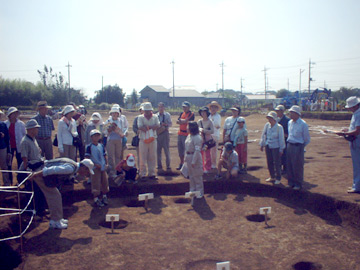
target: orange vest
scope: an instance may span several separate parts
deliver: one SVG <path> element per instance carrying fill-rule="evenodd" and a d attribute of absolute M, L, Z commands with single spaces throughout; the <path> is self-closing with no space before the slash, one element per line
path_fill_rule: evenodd
<path fill-rule="evenodd" d="M 185 124 L 180 124 L 179 131 L 178 130 L 178 135 L 187 136 L 189 134 L 187 130 L 188 123 L 187 125 L 187 123 Z M 180 120 L 181 119 L 189 119 L 194 118 L 194 114 L 190 111 L 186 113 L 184 112 L 182 113 L 178 119 Z"/>

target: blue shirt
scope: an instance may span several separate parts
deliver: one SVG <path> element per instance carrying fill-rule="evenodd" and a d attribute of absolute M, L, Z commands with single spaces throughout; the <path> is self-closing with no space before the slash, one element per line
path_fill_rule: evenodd
<path fill-rule="evenodd" d="M 354 112 L 352 116 L 349 128 L 349 132 L 356 130 L 356 127 L 360 127 L 360 108 Z M 356 140 L 359 141 L 360 139 L 360 135 L 358 135 Z"/>
<path fill-rule="evenodd" d="M 79 169 L 80 165 L 78 162 L 77 167 L 77 168 L 74 172 L 74 167 L 70 164 L 63 164 L 55 166 L 48 167 L 44 167 L 43 170 L 43 176 L 45 177 L 49 175 L 68 175 L 75 174 Z"/>
<path fill-rule="evenodd" d="M 299 117 L 296 121 L 292 120 L 291 119 L 288 123 L 288 130 L 289 132 L 287 141 L 290 143 L 297 143 L 304 144 L 304 146 L 305 146 L 310 143 L 310 136 L 308 126 L 304 120 L 300 118 Z"/>
<path fill-rule="evenodd" d="M 101 171 L 105 171 L 106 162 L 105 160 L 106 152 L 104 146 L 100 143 L 99 143 L 96 145 L 92 143 L 91 142 L 88 146 L 87 144 L 86 150 L 85 157 L 89 158 L 93 161 L 94 165 L 98 165 L 97 164 L 101 166 Z"/>

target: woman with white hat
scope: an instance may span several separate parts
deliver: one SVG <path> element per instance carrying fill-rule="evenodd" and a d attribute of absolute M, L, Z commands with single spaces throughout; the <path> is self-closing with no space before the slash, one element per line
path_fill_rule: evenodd
<path fill-rule="evenodd" d="M 270 111 L 266 117 L 268 121 L 265 125 L 262 134 L 260 142 L 260 150 L 263 151 L 265 147 L 268 169 L 270 174 L 270 178 L 266 179 L 266 182 L 275 181 L 275 184 L 280 184 L 281 178 L 281 156 L 285 148 L 285 143 L 283 127 L 277 122 L 277 115 L 275 111 Z"/>
<path fill-rule="evenodd" d="M 12 157 L 10 162 L 11 165 L 15 153 L 16 153 L 17 166 L 19 168 L 22 162 L 22 160 L 20 150 L 20 144 L 22 139 L 26 134 L 25 125 L 22 121 L 18 119 L 20 113 L 16 107 L 10 107 L 7 112 L 7 114 L 8 120 L 5 122 L 8 129 L 9 130 L 10 142 L 11 153 Z M 13 178 L 11 173 L 10 176 L 10 184 L 12 185 L 13 181 L 12 180 Z M 10 170 L 11 170 L 11 166 L 10 164 L 9 169 Z"/>
<path fill-rule="evenodd" d="M 109 112 L 110 116 L 105 123 L 104 132 L 107 136 L 106 148 L 108 153 L 108 161 L 110 169 L 109 175 L 110 179 L 116 177 L 116 172 L 115 168 L 117 164 L 121 161 L 122 150 L 123 146 L 122 142 L 124 135 L 122 128 L 122 122 L 120 118 L 120 106 L 113 106 Z"/>
<path fill-rule="evenodd" d="M 76 125 L 76 121 L 72 117 L 75 112 L 75 108 L 71 105 L 66 105 L 63 111 L 63 117 L 59 120 L 57 137 L 58 141 L 58 149 L 61 157 L 66 157 L 76 161 L 76 146 L 73 145 L 73 139 L 78 136 L 77 128 Z"/>
<path fill-rule="evenodd" d="M 350 124 L 349 129 L 343 129 L 341 132 L 335 133 L 340 136 L 344 136 L 349 142 L 350 149 L 352 158 L 353 170 L 353 185 L 346 191 L 349 193 L 360 193 L 360 99 L 355 96 L 347 98 L 345 107 L 353 113 Z"/>
<path fill-rule="evenodd" d="M 90 131 L 94 129 L 99 130 L 101 134 L 103 137 L 103 129 L 104 123 L 100 113 L 96 112 L 94 112 L 91 116 L 91 117 L 86 128 L 85 135 L 85 144 L 87 145 L 91 143 L 91 140 Z"/>

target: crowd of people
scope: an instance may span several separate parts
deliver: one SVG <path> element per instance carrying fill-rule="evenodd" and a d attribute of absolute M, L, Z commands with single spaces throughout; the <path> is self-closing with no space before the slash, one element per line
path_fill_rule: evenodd
<path fill-rule="evenodd" d="M 128 154 L 124 159 L 124 152 L 127 148 L 127 139 L 129 132 L 129 123 L 120 106 L 116 103 L 111 107 L 108 118 L 104 121 L 99 112 L 94 112 L 87 122 L 86 112 L 72 103 L 63 108 L 54 141 L 54 122 L 47 112 L 51 108 L 45 100 L 37 103 L 37 115 L 25 123 L 19 119 L 20 112 L 16 107 L 10 107 L 6 114 L 8 120 L 0 123 L 0 165 L 3 170 L 11 170 L 14 156 L 19 171 L 33 171 L 30 179 L 34 180 L 34 186 L 36 211 L 40 215 L 48 208 L 50 212 L 50 228 L 67 229 L 68 221 L 63 218 L 61 194 L 59 190 L 65 182 L 76 182 L 75 175 L 87 177 L 91 188 L 95 207 L 101 207 L 108 204 L 109 179 L 119 185 L 125 181 L 135 183 L 149 179 L 156 180 L 160 172 L 171 172 L 170 139 L 169 128 L 173 126 L 171 116 L 166 110 L 165 103 L 159 102 L 156 114 L 150 101 L 141 104 L 138 115 L 133 122 L 134 135 L 130 144 L 136 148 L 136 155 Z M 241 109 L 238 105 L 231 108 L 231 116 L 226 118 L 221 133 L 221 117 L 218 112 L 222 109 L 221 105 L 214 101 L 198 110 L 199 121 L 195 121 L 195 112 L 191 111 L 191 104 L 186 101 L 181 104 L 183 110 L 178 117 L 177 145 L 179 158 L 178 170 L 190 181 L 190 192 L 200 191 L 200 199 L 204 194 L 203 174 L 215 173 L 215 179 L 228 179 L 247 172 L 248 132 L 245 118 L 241 116 Z M 261 151 L 265 151 L 269 176 L 265 181 L 279 185 L 283 174 L 287 173 L 288 189 L 301 190 L 304 179 L 304 156 L 305 148 L 310 142 L 309 127 L 301 117 L 301 108 L 295 104 L 289 109 L 290 119 L 285 114 L 285 107 L 280 105 L 267 114 L 259 145 Z M 351 152 L 353 157 L 354 177 L 354 184 L 347 192 L 360 192 L 359 161 L 360 137 L 359 98 L 352 97 L 347 100 L 347 107 L 354 113 L 349 129 L 337 133 L 338 135 L 355 137 L 351 143 Z M 13 173 L 3 172 L 3 185 L 14 185 Z M 53 145 L 57 146 L 60 158 L 54 158 Z M 224 176 L 221 172 L 223 168 L 227 171 Z M 166 159 L 163 165 L 162 152 Z M 18 181 L 24 176 L 18 174 Z M 225 145 L 219 149 L 219 144 Z"/>

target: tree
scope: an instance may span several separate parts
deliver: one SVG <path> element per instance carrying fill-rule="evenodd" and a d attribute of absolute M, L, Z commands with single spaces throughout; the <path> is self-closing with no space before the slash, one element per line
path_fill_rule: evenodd
<path fill-rule="evenodd" d="M 106 86 L 101 90 L 96 91 L 96 94 L 94 98 L 95 103 L 98 104 L 105 102 L 108 103 L 116 103 L 120 105 L 120 106 L 124 106 L 124 103 L 125 93 L 123 93 L 123 89 L 121 88 L 116 84 L 113 86 L 109 86 L 111 85 Z"/>
<path fill-rule="evenodd" d="M 291 95 L 291 92 L 289 90 L 285 89 L 279 89 L 281 90 L 277 91 L 276 96 L 276 98 L 282 98 L 286 96 Z"/>
<path fill-rule="evenodd" d="M 344 101 L 349 97 L 352 96 L 359 96 L 360 94 L 360 89 L 358 88 L 354 88 L 341 87 L 340 90 L 336 91 L 332 91 L 332 97 L 336 98 L 339 101 L 337 102 Z"/>
<path fill-rule="evenodd" d="M 134 105 L 138 103 L 138 95 L 135 89 L 133 89 L 133 91 L 131 95 L 131 104 Z"/>

